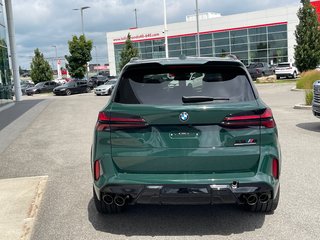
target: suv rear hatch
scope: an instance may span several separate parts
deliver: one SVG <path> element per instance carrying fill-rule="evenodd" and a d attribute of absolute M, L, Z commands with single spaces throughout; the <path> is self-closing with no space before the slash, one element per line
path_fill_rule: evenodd
<path fill-rule="evenodd" d="M 162 65 L 158 64 L 148 65 L 140 65 L 126 69 L 121 78 L 112 105 L 111 110 L 100 113 L 99 120 L 106 123 L 111 133 L 112 158 L 119 172 L 136 173 L 225 173 L 245 172 L 254 174 L 258 166 L 260 154 L 260 127 L 268 118 L 265 110 L 258 105 L 254 90 L 243 67 L 237 62 L 238 66 L 217 66 L 210 64 L 188 65 Z M 191 81 L 197 81 L 197 84 L 186 84 Z M 190 78 L 194 75 L 201 76 L 197 78 Z M 175 84 L 169 83 L 175 80 Z"/>

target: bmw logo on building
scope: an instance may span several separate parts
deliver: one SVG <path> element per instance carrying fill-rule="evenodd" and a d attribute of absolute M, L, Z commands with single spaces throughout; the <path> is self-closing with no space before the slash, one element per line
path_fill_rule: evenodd
<path fill-rule="evenodd" d="M 180 113 L 179 117 L 180 121 L 185 122 L 189 119 L 189 114 L 187 112 L 184 112 Z"/>

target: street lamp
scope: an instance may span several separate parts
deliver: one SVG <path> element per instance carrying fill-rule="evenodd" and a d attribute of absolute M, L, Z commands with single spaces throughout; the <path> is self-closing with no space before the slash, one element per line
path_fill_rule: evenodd
<path fill-rule="evenodd" d="M 163 0 L 164 16 L 164 27 L 165 43 L 165 55 L 167 59 L 169 57 L 168 46 L 168 36 L 167 21 L 166 3 L 166 0 Z"/>
<path fill-rule="evenodd" d="M 92 46 L 95 48 L 95 59 L 97 66 L 98 64 L 98 59 L 97 61 L 98 57 L 97 52 L 97 47 L 96 46 Z"/>
<path fill-rule="evenodd" d="M 84 35 L 84 30 L 83 15 L 83 10 L 90 8 L 89 6 L 84 6 L 86 7 L 77 8 L 72 10 L 80 10 L 81 14 L 81 23 L 82 31 L 82 35 Z"/>
<path fill-rule="evenodd" d="M 55 60 L 57 60 L 57 46 L 55 45 L 50 46 L 55 48 Z"/>
<path fill-rule="evenodd" d="M 58 78 L 60 79 L 62 77 L 61 74 L 60 66 L 60 62 L 58 58 L 57 50 L 57 46 L 55 45 L 50 46 L 55 48 L 55 61 L 54 61 L 56 65 L 57 69 Z"/>
<path fill-rule="evenodd" d="M 197 52 L 197 56 L 200 57 L 200 42 L 199 27 L 199 13 L 198 0 L 195 1 L 196 5 L 196 15 L 197 31 L 197 48 L 196 46 Z"/>

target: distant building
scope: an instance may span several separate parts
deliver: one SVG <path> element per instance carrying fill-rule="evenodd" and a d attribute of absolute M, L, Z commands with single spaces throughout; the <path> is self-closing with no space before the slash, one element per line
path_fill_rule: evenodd
<path fill-rule="evenodd" d="M 7 34 L 6 23 L 4 18 L 4 14 L 5 8 L 3 5 L 3 1 L 1 0 L 0 0 L 0 105 L 8 101 L 8 99 L 12 99 L 11 90 L 11 71 L 9 65 L 9 61 L 7 43 Z"/>
<path fill-rule="evenodd" d="M 299 21 L 297 17 L 297 12 L 300 5 L 292 5 L 283 7 L 226 16 L 222 16 L 216 13 L 208 13 L 200 14 L 200 56 L 215 56 L 219 57 L 231 54 L 235 55 L 245 64 L 257 61 L 267 62 L 273 64 L 284 61 L 294 61 L 295 29 Z M 128 33 L 130 33 L 135 46 L 139 49 L 140 58 L 147 59 L 165 57 L 164 34 L 164 25 L 155 26 L 125 30 L 107 33 L 107 43 L 110 72 L 111 75 L 116 75 L 119 71 L 120 54 L 123 48 Z M 196 56 L 196 40 L 197 30 L 194 14 L 186 17 L 187 22 L 168 24 L 168 41 L 169 57 L 177 57 L 183 54 L 187 56 Z M 316 8 L 317 12 L 320 12 L 320 0 L 310 2 Z"/>

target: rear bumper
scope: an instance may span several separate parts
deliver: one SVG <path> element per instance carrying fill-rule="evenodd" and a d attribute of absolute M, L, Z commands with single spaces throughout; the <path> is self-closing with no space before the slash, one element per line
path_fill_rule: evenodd
<path fill-rule="evenodd" d="M 126 204 L 130 205 L 139 204 L 175 205 L 199 205 L 222 204 L 245 204 L 249 196 L 255 195 L 258 199 L 263 194 L 267 194 L 271 198 L 277 195 L 275 193 L 279 187 L 277 183 L 276 190 L 268 184 L 263 182 L 242 184 L 238 182 L 234 182 L 230 184 L 214 184 L 210 185 L 204 184 L 185 184 L 143 185 L 139 184 L 135 185 L 110 185 L 106 186 L 100 190 L 95 186 L 95 188 L 98 198 L 102 199 L 107 195 L 112 197 L 121 196 L 126 200 Z"/>
<path fill-rule="evenodd" d="M 293 73 L 289 72 L 285 72 L 279 73 L 276 72 L 276 74 L 275 72 L 276 76 L 282 77 L 293 76 Z"/>
<path fill-rule="evenodd" d="M 319 118 L 320 118 L 320 104 L 313 103 L 312 108 L 314 116 L 315 116 Z"/>

